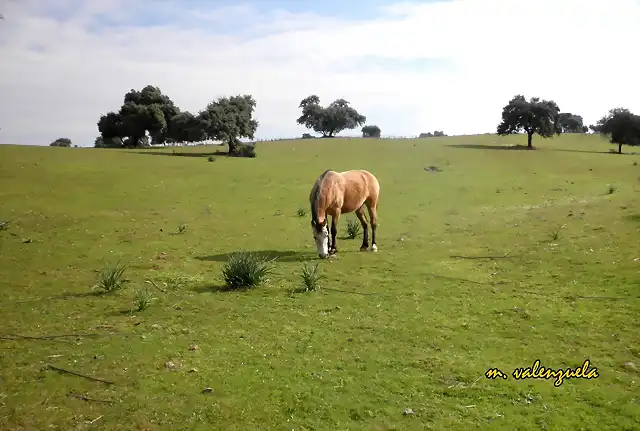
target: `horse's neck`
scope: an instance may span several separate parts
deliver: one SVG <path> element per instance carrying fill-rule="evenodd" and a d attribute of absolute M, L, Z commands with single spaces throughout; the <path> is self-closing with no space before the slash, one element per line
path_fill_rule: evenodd
<path fill-rule="evenodd" d="M 321 199 L 318 199 L 318 201 L 316 201 L 315 208 L 316 217 L 318 222 L 321 223 L 326 219 L 326 212 L 324 208 L 326 206 L 321 204 L 323 203 Z"/>

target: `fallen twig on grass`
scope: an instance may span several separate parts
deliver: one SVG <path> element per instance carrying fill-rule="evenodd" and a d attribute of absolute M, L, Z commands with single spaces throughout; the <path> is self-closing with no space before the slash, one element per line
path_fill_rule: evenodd
<path fill-rule="evenodd" d="M 147 279 L 146 282 L 153 285 L 155 287 L 159 290 L 164 293 L 166 293 L 166 290 L 159 287 L 156 283 L 149 279 Z"/>
<path fill-rule="evenodd" d="M 115 402 L 111 400 L 106 400 L 90 398 L 84 395 L 74 393 L 69 391 L 68 396 L 79 399 L 89 402 L 112 403 L 111 404 Z"/>
<path fill-rule="evenodd" d="M 15 334 L 7 334 L 0 337 L 0 339 L 9 340 L 19 340 L 17 339 L 35 340 L 56 341 L 63 342 L 73 344 L 73 342 L 65 340 L 61 340 L 60 338 L 76 337 L 97 337 L 104 336 L 104 334 L 66 334 L 60 335 L 38 336 L 30 336 Z"/>
<path fill-rule="evenodd" d="M 43 337 L 37 337 L 17 335 L 7 334 L 9 335 L 6 335 L 0 336 L 0 340 L 36 340 L 53 341 L 66 343 L 70 344 L 74 343 L 71 341 L 59 339 Z"/>
<path fill-rule="evenodd" d="M 392 297 L 398 295 L 392 295 L 376 292 L 361 292 L 355 291 L 343 290 L 332 288 L 325 287 L 320 290 L 328 290 L 337 292 L 355 294 L 368 296 L 372 295 L 376 295 Z"/>
<path fill-rule="evenodd" d="M 50 365 L 48 365 L 49 368 L 57 371 L 85 378 L 91 380 L 105 383 L 111 385 L 116 383 L 114 382 L 105 380 L 89 376 L 72 371 L 71 371 L 57 367 Z"/>
<path fill-rule="evenodd" d="M 518 294 L 526 294 L 530 295 L 541 296 L 548 299 L 562 299 L 571 300 L 582 299 L 605 300 L 627 300 L 640 299 L 640 296 L 617 297 L 609 296 L 594 296 L 572 295 L 557 295 L 559 296 L 550 295 L 544 292 L 540 292 L 528 290 L 515 290 L 511 293 Z"/>
<path fill-rule="evenodd" d="M 514 257 L 514 256 L 505 255 L 499 256 L 490 256 L 492 255 L 486 256 L 472 256 L 454 255 L 450 255 L 450 258 L 469 259 L 487 259 L 491 260 L 498 259 L 510 259 Z"/>
<path fill-rule="evenodd" d="M 440 275 L 428 274 L 427 277 L 440 278 L 445 279 L 453 281 L 465 282 L 470 283 L 484 285 L 493 285 L 497 283 L 493 282 L 481 282 L 462 278 L 446 276 Z"/>
<path fill-rule="evenodd" d="M 92 424 L 94 423 L 103 417 L 103 415 L 101 415 L 95 419 L 91 420 L 92 421 L 87 421 L 88 424 Z"/>
<path fill-rule="evenodd" d="M 614 300 L 621 300 L 636 299 L 640 299 L 640 296 L 621 297 L 599 296 L 590 296 L 572 295 L 571 295 L 563 297 L 566 299 L 593 299 Z"/>

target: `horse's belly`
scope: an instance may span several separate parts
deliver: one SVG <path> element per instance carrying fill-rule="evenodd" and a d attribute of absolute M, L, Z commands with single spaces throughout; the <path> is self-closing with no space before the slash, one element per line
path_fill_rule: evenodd
<path fill-rule="evenodd" d="M 361 197 L 357 198 L 355 197 L 351 199 L 349 199 L 345 198 L 341 210 L 341 212 L 346 213 L 352 212 L 360 208 L 364 203 L 366 199 L 365 197 Z"/>

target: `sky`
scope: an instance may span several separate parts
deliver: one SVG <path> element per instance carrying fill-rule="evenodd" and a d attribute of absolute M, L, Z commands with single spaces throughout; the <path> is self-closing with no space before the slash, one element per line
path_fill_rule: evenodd
<path fill-rule="evenodd" d="M 587 125 L 595 122 L 610 109 L 623 106 L 640 115 L 640 63 L 635 52 L 640 38 L 640 0 L 453 0 L 402 2 L 387 0 L 255 0 L 251 1 L 181 0 L 0 0 L 0 82 L 0 144 L 47 145 L 59 137 L 69 137 L 75 145 L 94 146 L 99 116 L 120 109 L 126 91 L 156 85 L 182 109 L 196 113 L 218 97 L 249 93 L 256 99 L 257 139 L 298 137 L 309 130 L 296 124 L 301 100 L 315 93 L 323 106 L 342 97 L 382 131 L 383 136 L 412 136 L 440 129 L 449 135 L 495 133 L 503 106 L 516 94 L 554 100 L 563 111 L 582 115 Z M 362 132 L 358 129 L 341 132 L 341 136 L 357 136 Z"/>

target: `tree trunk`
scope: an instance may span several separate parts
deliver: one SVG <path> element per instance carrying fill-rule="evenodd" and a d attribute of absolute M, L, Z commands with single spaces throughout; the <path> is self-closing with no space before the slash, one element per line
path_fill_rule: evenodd
<path fill-rule="evenodd" d="M 618 153 L 621 154 L 622 154 L 622 143 L 619 143 Z"/>
<path fill-rule="evenodd" d="M 235 138 L 233 138 L 228 141 L 228 149 L 229 147 L 228 153 L 231 155 L 235 155 L 237 151 L 237 147 L 239 143 Z"/>
<path fill-rule="evenodd" d="M 528 148 L 532 148 L 532 140 L 533 132 L 529 132 L 527 133 L 528 139 Z"/>

